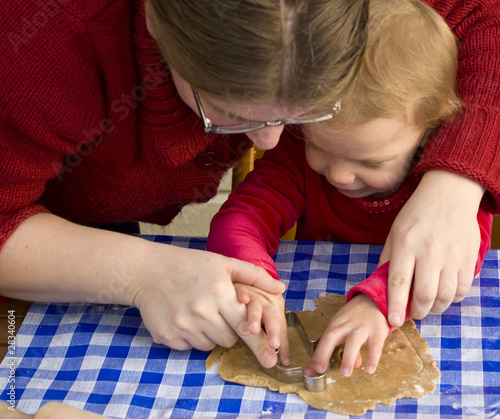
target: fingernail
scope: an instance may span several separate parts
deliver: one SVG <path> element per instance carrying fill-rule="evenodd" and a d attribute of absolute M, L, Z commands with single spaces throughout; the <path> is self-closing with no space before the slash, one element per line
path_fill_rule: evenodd
<path fill-rule="evenodd" d="M 341 369 L 341 375 L 345 377 L 349 377 L 351 375 L 349 370 L 346 368 Z"/>
<path fill-rule="evenodd" d="M 375 368 L 371 366 L 367 367 L 366 366 L 365 371 L 366 373 L 371 375 L 372 374 L 375 372 Z"/>
<path fill-rule="evenodd" d="M 272 339 L 271 338 L 269 345 L 274 349 L 278 349 L 280 346 L 280 339 L 276 338 Z"/>
<path fill-rule="evenodd" d="M 286 367 L 290 366 L 291 362 L 290 358 L 282 357 L 280 357 L 281 365 Z"/>
<path fill-rule="evenodd" d="M 309 366 L 304 370 L 304 375 L 305 375 L 309 377 L 314 377 L 316 374 L 315 369 Z"/>
<path fill-rule="evenodd" d="M 394 313 L 389 316 L 389 321 L 391 325 L 400 325 L 402 322 L 401 316 L 398 314 Z"/>
<path fill-rule="evenodd" d="M 275 351 L 274 351 L 269 348 L 263 351 L 261 358 L 261 365 L 266 368 L 271 368 L 275 365 L 277 360 Z"/>
<path fill-rule="evenodd" d="M 319 365 L 315 365 L 315 370 L 317 374 L 323 374 L 326 370 L 326 368 L 323 368 Z"/>

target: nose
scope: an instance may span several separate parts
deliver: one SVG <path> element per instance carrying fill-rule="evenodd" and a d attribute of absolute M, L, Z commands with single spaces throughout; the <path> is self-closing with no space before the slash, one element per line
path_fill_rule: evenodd
<path fill-rule="evenodd" d="M 329 182 L 333 185 L 339 187 L 345 187 L 350 185 L 354 183 L 356 179 L 355 173 L 349 169 L 348 165 L 333 165 L 328 168 L 328 172 L 326 176 Z"/>
<path fill-rule="evenodd" d="M 247 136 L 251 139 L 255 146 L 262 150 L 268 150 L 274 148 L 278 144 L 280 136 L 283 131 L 284 127 L 282 124 L 281 126 L 271 127 L 267 127 L 254 131 L 246 133 Z"/>

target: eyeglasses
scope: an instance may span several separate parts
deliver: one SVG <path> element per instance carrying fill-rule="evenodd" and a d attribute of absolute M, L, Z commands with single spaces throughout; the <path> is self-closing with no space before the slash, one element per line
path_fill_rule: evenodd
<path fill-rule="evenodd" d="M 198 92 L 193 87 L 192 90 L 198 109 L 199 113 L 203 121 L 205 133 L 220 134 L 235 134 L 253 131 L 269 126 L 278 126 L 286 124 L 304 124 L 321 122 L 329 120 L 341 113 L 341 100 L 337 101 L 332 109 L 332 113 L 320 115 L 307 115 L 299 116 L 295 118 L 272 121 L 248 121 L 233 125 L 227 126 L 214 126 L 209 118 L 206 117 Z"/>

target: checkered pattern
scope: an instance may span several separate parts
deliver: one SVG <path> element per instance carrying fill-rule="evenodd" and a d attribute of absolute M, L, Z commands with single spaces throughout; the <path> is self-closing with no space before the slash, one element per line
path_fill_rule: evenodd
<path fill-rule="evenodd" d="M 117 311 L 105 306 L 74 304 L 33 304 L 17 336 L 16 358 L 5 358 L 0 367 L 0 400 L 9 401 L 9 362 L 16 361 L 15 380 L 16 392 L 15 399 L 20 410 L 33 414 L 46 402 L 56 400 L 112 418 L 143 418 L 240 417 L 244 418 L 265 417 L 307 418 L 337 417 L 337 415 L 312 409 L 295 394 L 285 395 L 266 390 L 223 382 L 214 369 L 206 372 L 204 364 L 207 354 L 199 351 L 176 351 L 153 343 L 136 309 Z M 390 406 L 378 406 L 364 417 L 373 418 L 497 417 L 500 413 L 500 337 L 499 252 L 491 251 L 487 256 L 480 276 L 475 280 L 469 296 L 460 304 L 454 304 L 443 316 L 431 315 L 417 324 L 442 372 L 435 392 L 420 399 L 401 400 Z M 314 309 L 313 301 L 321 291 L 343 293 L 375 269 L 381 248 L 377 246 L 298 242 L 282 242 L 276 261 L 281 277 L 288 286 L 286 293 L 287 307 L 292 310 Z M 203 250 L 206 240 L 157 236 L 150 236 L 145 239 Z"/>

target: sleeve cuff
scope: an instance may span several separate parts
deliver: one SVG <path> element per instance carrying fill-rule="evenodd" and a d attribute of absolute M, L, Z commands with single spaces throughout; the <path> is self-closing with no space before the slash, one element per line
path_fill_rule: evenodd
<path fill-rule="evenodd" d="M 384 317 L 388 320 L 388 297 L 387 299 L 388 284 L 389 262 L 386 262 L 375 270 L 372 274 L 359 284 L 350 289 L 347 295 L 347 303 L 358 294 L 362 293 L 368 296 L 376 303 Z M 409 304 L 407 305 L 405 321 L 409 320 Z M 391 326 L 390 325 L 389 335 L 396 328 Z M 411 294 L 409 300 L 411 302 Z"/>

